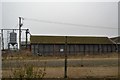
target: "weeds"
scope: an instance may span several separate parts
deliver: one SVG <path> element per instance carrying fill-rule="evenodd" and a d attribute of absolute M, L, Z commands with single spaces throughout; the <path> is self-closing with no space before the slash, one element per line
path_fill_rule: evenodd
<path fill-rule="evenodd" d="M 46 67 L 43 68 L 43 70 L 39 68 L 36 68 L 31 65 L 30 66 L 26 65 L 23 65 L 25 66 L 20 69 L 17 69 L 13 68 L 12 70 L 12 74 L 8 77 L 13 78 L 17 78 L 21 79 L 26 78 L 44 78 L 46 73 L 45 70 L 46 72 Z M 46 64 L 46 63 L 45 62 L 45 64 Z"/>

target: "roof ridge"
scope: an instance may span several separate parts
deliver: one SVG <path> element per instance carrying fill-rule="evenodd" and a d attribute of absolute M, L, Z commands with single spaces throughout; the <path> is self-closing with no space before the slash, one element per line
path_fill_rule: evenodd
<path fill-rule="evenodd" d="M 86 37 L 91 38 L 89 37 L 98 38 L 107 38 L 109 37 L 101 36 L 66 36 L 69 37 Z M 55 36 L 57 35 L 32 35 L 30 36 L 33 36 L 37 37 L 35 36 L 41 37 L 39 36 L 43 37 L 42 36 L 46 37 L 50 36 L 51 37 L 66 37 L 62 35 Z"/>

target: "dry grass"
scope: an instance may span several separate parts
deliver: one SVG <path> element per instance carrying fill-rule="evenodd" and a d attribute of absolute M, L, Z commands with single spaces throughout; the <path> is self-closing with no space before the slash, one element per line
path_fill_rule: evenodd
<path fill-rule="evenodd" d="M 70 78 L 74 78 L 89 77 L 101 77 L 99 78 L 108 77 L 118 77 L 118 67 L 68 67 L 68 77 Z M 45 78 L 63 78 L 64 76 L 64 68 L 62 67 L 57 67 L 51 68 L 53 67 L 47 67 L 45 72 L 46 72 Z M 3 70 L 3 77 L 5 78 L 10 77 L 8 76 L 12 73 L 11 70 Z M 34 68 L 35 72 L 36 71 L 39 69 L 43 70 L 43 68 Z"/>
<path fill-rule="evenodd" d="M 118 73 L 118 68 L 117 66 L 115 67 L 68 67 L 68 77 L 71 78 L 89 77 L 117 77 Z M 24 50 L 26 51 L 16 52 L 7 52 L 3 55 L 2 55 L 3 60 L 9 61 L 10 60 L 40 60 L 38 59 L 43 60 L 48 60 L 53 59 L 55 60 L 60 59 L 64 59 L 64 56 L 39 56 L 31 54 L 31 53 L 32 52 L 28 51 Z M 87 59 L 103 59 L 118 58 L 118 53 L 109 53 L 99 54 L 95 55 L 97 54 L 92 55 L 94 54 L 89 55 L 86 53 L 88 55 L 76 55 L 72 56 L 70 55 L 69 54 L 68 59 L 84 59 L 82 58 Z M 47 67 L 45 73 L 46 73 L 45 78 L 63 78 L 64 76 L 64 67 Z M 10 68 L 9 68 L 5 70 L 2 70 L 2 74 L 4 78 L 10 77 L 9 76 L 11 73 L 12 75 L 12 72 Z M 34 71 L 36 71 L 40 68 L 40 69 L 44 69 L 42 67 L 36 67 L 35 66 Z"/>
<path fill-rule="evenodd" d="M 40 56 L 32 54 L 29 50 L 23 50 L 20 52 L 16 51 L 18 52 L 12 52 L 14 51 L 10 52 L 9 51 L 3 52 L 2 56 L 3 60 L 31 60 L 36 59 L 34 60 L 38 59 L 36 60 L 41 59 L 64 59 L 64 55 L 60 56 L 59 55 L 55 56 Z M 75 59 L 80 58 L 86 58 L 84 59 L 91 58 L 118 58 L 118 53 L 85 53 L 85 55 L 82 53 L 76 53 L 78 54 L 82 54 L 80 55 L 68 55 L 69 60 L 70 59 L 74 59 L 75 57 Z"/>

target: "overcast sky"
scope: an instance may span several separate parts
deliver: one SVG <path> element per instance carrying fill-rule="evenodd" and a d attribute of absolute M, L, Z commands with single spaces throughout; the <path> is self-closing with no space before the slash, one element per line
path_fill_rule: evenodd
<path fill-rule="evenodd" d="M 0 29 L 2 25 L 2 3 L 0 1 Z"/>
<path fill-rule="evenodd" d="M 2 28 L 18 28 L 17 23 L 18 25 L 18 17 L 21 16 L 26 19 L 22 22 L 24 22 L 24 26 L 21 28 L 26 28 L 30 29 L 31 34 L 40 34 L 59 35 L 77 35 L 82 36 L 80 35 L 91 36 L 102 36 L 113 37 L 118 35 L 118 3 L 116 2 L 2 2 Z M 44 22 L 40 22 L 39 20 L 43 20 L 53 22 L 61 23 L 65 23 L 69 24 L 69 25 L 63 24 L 48 23 Z M 75 24 L 73 25 L 70 24 Z M 30 20 L 31 19 L 33 20 Z"/>

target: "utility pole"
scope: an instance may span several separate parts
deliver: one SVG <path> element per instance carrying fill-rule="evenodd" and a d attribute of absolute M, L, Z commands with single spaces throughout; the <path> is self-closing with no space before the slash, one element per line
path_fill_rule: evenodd
<path fill-rule="evenodd" d="M 64 78 L 67 78 L 67 36 L 65 36 L 65 59 L 64 72 Z"/>
<path fill-rule="evenodd" d="M 24 18 L 20 17 L 19 18 L 19 51 L 21 48 L 21 28 L 23 24 L 22 23 L 22 19 Z"/>

